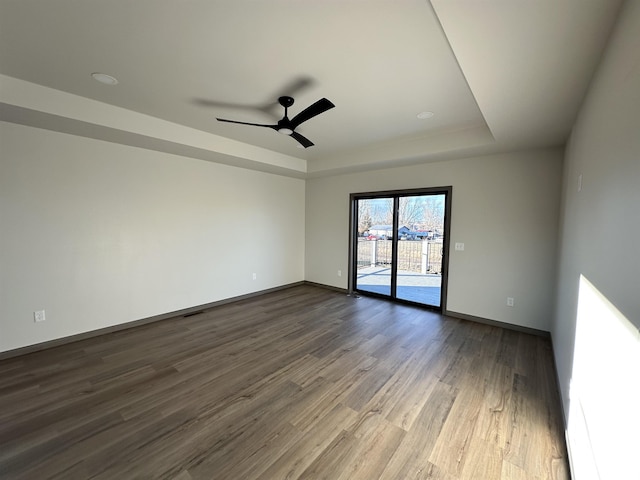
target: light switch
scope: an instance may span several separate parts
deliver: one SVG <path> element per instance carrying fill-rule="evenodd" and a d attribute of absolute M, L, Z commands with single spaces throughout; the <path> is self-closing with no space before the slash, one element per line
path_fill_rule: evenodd
<path fill-rule="evenodd" d="M 455 250 L 458 251 L 464 251 L 464 243 L 456 242 L 455 245 Z"/>

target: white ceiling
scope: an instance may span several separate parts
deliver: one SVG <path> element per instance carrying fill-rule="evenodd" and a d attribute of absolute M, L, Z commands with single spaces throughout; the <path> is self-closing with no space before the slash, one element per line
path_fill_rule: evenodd
<path fill-rule="evenodd" d="M 429 161 L 472 154 L 563 145 L 568 135 L 621 3 L 617 0 L 268 0 L 0 0 L 0 74 L 5 76 L 1 85 L 0 119 L 253 168 L 261 163 L 277 165 L 280 173 L 304 176 Z M 284 93 L 296 97 L 289 117 L 324 96 L 337 106 L 297 128 L 317 145 L 301 150 L 294 140 L 267 129 L 216 122 L 215 116 L 257 123 L 275 123 L 284 113 L 275 100 Z M 85 99 L 103 102 L 137 114 L 137 123 L 161 120 L 185 127 L 180 139 L 153 133 L 129 127 L 120 109 L 121 120 L 111 124 L 97 117 L 103 108 Z M 118 77 L 120 84 L 110 87 L 95 82 L 89 74 L 98 71 Z M 80 97 L 63 96 L 28 86 L 26 81 Z M 196 141 L 183 140 L 193 130 L 207 132 Z M 85 113 L 71 113 L 69 105 L 82 102 Z M 432 119 L 420 120 L 415 116 L 424 110 L 435 113 Z"/>

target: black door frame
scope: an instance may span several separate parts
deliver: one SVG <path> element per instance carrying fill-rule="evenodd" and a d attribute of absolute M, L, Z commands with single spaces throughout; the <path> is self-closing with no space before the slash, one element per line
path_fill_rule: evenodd
<path fill-rule="evenodd" d="M 450 242 L 451 207 L 453 186 L 444 186 L 370 192 L 350 193 L 349 234 L 348 293 L 352 295 L 357 293 L 386 299 L 401 303 L 405 303 L 420 306 L 441 312 L 445 312 L 447 299 Z M 444 216 L 444 231 L 440 306 L 438 307 L 396 298 L 395 294 L 397 287 L 397 268 L 398 216 L 399 198 L 407 196 L 420 196 L 423 195 L 445 195 Z M 355 289 L 357 272 L 355 267 L 358 237 L 357 232 L 357 200 L 375 199 L 376 198 L 393 197 L 393 221 L 392 252 L 391 281 L 391 295 L 384 295 Z"/>

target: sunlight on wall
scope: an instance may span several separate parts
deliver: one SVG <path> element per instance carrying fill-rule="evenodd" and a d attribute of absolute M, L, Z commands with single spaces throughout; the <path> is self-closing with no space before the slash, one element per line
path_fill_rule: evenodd
<path fill-rule="evenodd" d="M 585 278 L 581 275 L 580 280 L 574 358 L 570 391 L 570 405 L 568 415 L 568 439 L 573 475 L 576 480 L 636 480 L 640 479 L 640 396 L 640 331 Z"/>

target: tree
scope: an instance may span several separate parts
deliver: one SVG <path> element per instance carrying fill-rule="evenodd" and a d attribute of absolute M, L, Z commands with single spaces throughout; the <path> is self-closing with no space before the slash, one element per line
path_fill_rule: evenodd
<path fill-rule="evenodd" d="M 435 195 L 426 197 L 423 207 L 423 213 L 424 229 L 431 231 L 439 230 L 443 230 L 444 226 L 444 195 Z"/>
<path fill-rule="evenodd" d="M 367 200 L 357 200 L 358 208 L 358 230 L 359 234 L 363 234 L 365 232 L 369 230 L 373 223 L 372 224 L 371 210 L 370 205 Z"/>
<path fill-rule="evenodd" d="M 372 219 L 373 224 L 389 225 L 392 224 L 393 199 L 389 198 L 380 198 L 376 199 L 368 200 L 371 207 L 371 211 Z"/>
<path fill-rule="evenodd" d="M 424 210 L 423 206 L 425 197 L 421 196 L 419 197 L 403 197 L 399 199 L 399 210 L 398 214 L 399 222 L 399 227 L 404 225 L 413 230 L 414 226 L 422 221 L 423 214 Z"/>

